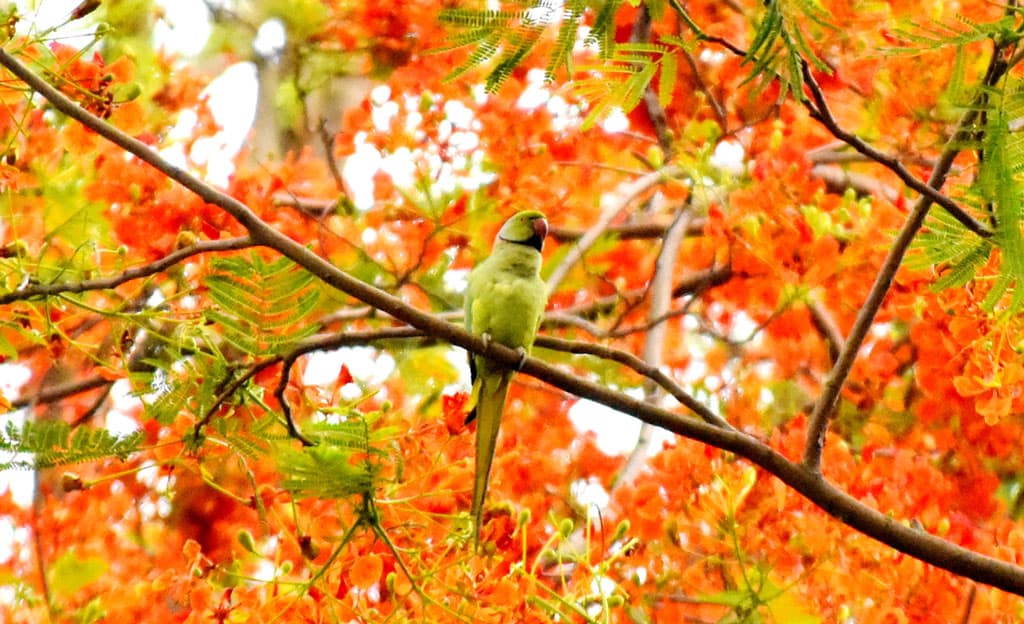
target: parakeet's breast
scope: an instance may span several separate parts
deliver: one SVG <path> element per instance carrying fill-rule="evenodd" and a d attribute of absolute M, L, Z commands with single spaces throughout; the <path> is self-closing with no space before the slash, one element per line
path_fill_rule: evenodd
<path fill-rule="evenodd" d="M 535 279 L 528 279 L 507 277 L 494 285 L 492 293 L 494 304 L 491 310 L 485 331 L 496 341 L 512 348 L 531 346 L 536 330 L 537 320 L 543 312 L 543 300 L 537 297 L 538 288 L 543 288 L 543 284 Z"/>

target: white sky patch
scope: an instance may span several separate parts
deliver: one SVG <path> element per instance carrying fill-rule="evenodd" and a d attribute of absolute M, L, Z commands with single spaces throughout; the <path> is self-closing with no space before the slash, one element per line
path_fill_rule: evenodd
<path fill-rule="evenodd" d="M 713 49 L 709 47 L 705 47 L 699 54 L 699 59 L 703 64 L 720 65 L 729 57 L 724 52 Z"/>
<path fill-rule="evenodd" d="M 27 528 L 21 527 L 15 527 L 10 518 L 0 518 L 0 561 L 8 561 L 13 555 L 13 544 L 18 543 L 25 543 L 29 537 L 29 532 Z M 7 600 L 7 596 L 0 596 L 0 604 L 10 604 Z"/>
<path fill-rule="evenodd" d="M 195 143 L 191 155 L 194 161 L 207 166 L 207 180 L 215 184 L 226 185 L 234 170 L 233 159 L 247 138 L 256 114 L 257 89 L 256 68 L 252 63 L 244 62 L 231 65 L 208 85 L 204 92 L 214 118 L 221 130 L 211 137 L 198 139 Z"/>
<path fill-rule="evenodd" d="M 264 58 L 269 58 L 278 55 L 284 48 L 287 41 L 286 30 L 284 25 L 280 19 L 276 18 L 272 18 L 262 23 L 258 29 L 256 36 L 253 42 L 253 48 L 257 54 Z"/>
<path fill-rule="evenodd" d="M 135 417 L 128 415 L 130 409 L 133 413 L 139 408 L 141 400 L 132 394 L 131 384 L 125 379 L 119 379 L 112 385 L 110 397 L 113 407 L 105 414 L 106 428 L 112 435 L 125 436 L 139 429 L 138 423 Z"/>
<path fill-rule="evenodd" d="M 31 372 L 27 367 L 16 364 L 0 364 L 0 393 L 8 399 L 12 399 L 20 395 L 22 388 L 31 378 Z"/>
<path fill-rule="evenodd" d="M 355 381 L 372 386 L 381 386 L 395 370 L 395 360 L 388 354 L 369 347 L 346 347 L 337 350 L 324 352 L 314 352 L 309 355 L 302 382 L 309 385 L 327 385 L 333 383 L 340 371 L 342 365 L 346 365 Z"/>
<path fill-rule="evenodd" d="M 584 480 L 580 479 L 573 483 L 570 487 L 570 492 L 579 505 L 587 510 L 588 517 L 595 519 L 599 516 L 599 511 L 607 508 L 610 501 L 610 496 L 607 490 L 595 479 L 590 479 Z"/>
<path fill-rule="evenodd" d="M 22 20 L 18 23 L 17 32 L 23 35 L 32 33 L 28 36 L 37 35 L 66 22 L 81 0 L 22 0 L 15 3 L 18 7 Z M 94 29 L 88 22 L 76 21 L 49 35 L 56 35 L 59 39 L 60 43 L 80 48 L 92 42 Z M 8 3 L 0 3 L 1 6 Z"/>
<path fill-rule="evenodd" d="M 745 163 L 745 151 L 742 145 L 735 141 L 731 140 L 724 140 L 719 142 L 710 158 L 710 164 L 717 168 L 734 176 L 738 176 L 743 174 L 746 168 Z"/>
<path fill-rule="evenodd" d="M 536 108 L 543 105 L 548 102 L 552 95 L 545 81 L 544 71 L 539 69 L 530 69 L 527 74 L 527 86 L 518 99 L 516 103 L 517 108 L 529 110 Z"/>
<path fill-rule="evenodd" d="M 575 403 L 570 409 L 568 414 L 571 421 L 579 432 L 592 431 L 596 436 L 596 444 L 599 450 L 610 456 L 628 454 L 635 448 L 638 441 L 641 421 L 609 407 L 584 399 Z M 647 451 L 652 454 L 660 451 L 663 441 L 673 439 L 674 434 L 658 428 Z M 626 390 L 626 393 L 637 398 L 642 398 L 642 389 Z"/>
<path fill-rule="evenodd" d="M 361 134 L 356 136 L 355 150 L 352 156 L 346 160 L 342 168 L 342 174 L 352 194 L 353 202 L 358 210 L 369 210 L 374 204 L 374 189 L 372 181 L 375 174 L 381 169 L 383 157 L 376 147 L 365 142 L 366 134 Z M 374 231 L 372 241 L 364 238 L 364 242 L 368 244 L 376 240 L 377 235 Z"/>
<path fill-rule="evenodd" d="M 608 114 L 600 124 L 601 128 L 606 132 L 611 134 L 623 132 L 629 129 L 629 122 L 628 118 L 621 109 L 615 108 Z"/>
<path fill-rule="evenodd" d="M 0 491 L 10 491 L 14 503 L 24 508 L 28 508 L 34 499 L 35 481 L 33 473 L 22 470 L 6 470 L 0 472 Z M 0 428 L 6 428 L 10 422 L 19 428 L 24 425 L 26 413 L 25 409 L 0 415 Z M 0 453 L 0 462 L 6 462 L 14 460 L 32 460 L 28 454 Z M 4 548 L 7 542 L 0 538 L 0 548 Z"/>
<path fill-rule="evenodd" d="M 157 46 L 188 56 L 194 56 L 200 53 L 204 47 L 212 30 L 209 20 L 209 13 L 203 0 L 158 0 L 164 18 L 154 24 L 154 38 Z"/>

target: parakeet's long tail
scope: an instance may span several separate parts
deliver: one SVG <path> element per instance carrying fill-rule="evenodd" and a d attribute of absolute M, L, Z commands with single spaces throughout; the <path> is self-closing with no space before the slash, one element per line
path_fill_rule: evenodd
<path fill-rule="evenodd" d="M 512 373 L 507 373 L 484 375 L 480 377 L 475 413 L 477 424 L 477 433 L 474 487 L 471 512 L 474 519 L 474 543 L 479 546 L 483 514 L 483 508 L 492 464 L 505 401 Z"/>

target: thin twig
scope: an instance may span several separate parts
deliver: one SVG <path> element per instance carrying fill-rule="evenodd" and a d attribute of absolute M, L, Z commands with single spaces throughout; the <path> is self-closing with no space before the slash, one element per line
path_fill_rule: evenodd
<path fill-rule="evenodd" d="M 651 365 L 629 352 L 614 349 L 593 343 L 574 342 L 540 334 L 536 339 L 535 346 L 579 355 L 591 355 L 617 362 L 626 366 L 657 384 L 706 423 L 722 429 L 735 430 L 731 425 L 686 392 L 659 368 Z"/>
<path fill-rule="evenodd" d="M 833 317 L 826 307 L 813 296 L 806 304 L 811 317 L 812 324 L 826 340 L 830 360 L 834 366 L 846 345 L 841 331 Z"/>
<path fill-rule="evenodd" d="M 622 240 L 661 238 L 667 230 L 669 224 L 651 223 L 627 223 L 609 226 L 605 231 L 608 235 L 613 235 Z M 549 237 L 560 242 L 570 242 L 580 239 L 587 233 L 583 230 L 558 226 L 552 226 L 549 232 Z M 706 220 L 702 218 L 694 218 L 688 221 L 686 236 L 699 236 L 703 235 Z"/>
<path fill-rule="evenodd" d="M 848 170 L 835 165 L 828 165 L 818 164 L 811 167 L 811 175 L 822 180 L 829 191 L 841 195 L 848 189 L 853 190 L 859 197 L 872 196 L 881 197 L 893 203 L 899 199 L 899 191 L 883 183 L 873 176 Z"/>
<path fill-rule="evenodd" d="M 547 281 L 548 292 L 554 292 L 572 269 L 579 262 L 600 236 L 604 234 L 614 218 L 628 206 L 637 197 L 665 179 L 679 174 L 682 171 L 673 165 L 661 170 L 649 173 L 636 180 L 620 185 L 615 192 L 607 195 L 602 199 L 603 209 L 598 219 L 579 240 L 577 244 L 551 273 Z"/>
<path fill-rule="evenodd" d="M 843 129 L 833 117 L 825 100 L 822 91 L 806 63 L 802 61 L 801 65 L 805 84 L 811 94 L 811 100 L 801 100 L 810 115 L 824 125 L 833 135 L 871 160 L 882 165 L 897 175 L 905 185 L 942 207 L 972 232 L 985 238 L 993 237 L 993 232 L 984 225 L 975 219 L 954 201 L 936 189 L 921 181 L 909 171 L 899 158 L 885 153 L 871 146 L 858 136 Z M 747 58 L 747 51 L 721 37 L 708 35 L 694 22 L 679 0 L 669 0 L 670 5 L 676 13 L 687 25 L 699 40 L 715 44 L 722 47 L 737 56 Z"/>
<path fill-rule="evenodd" d="M 75 395 L 111 385 L 113 381 L 99 376 L 95 376 L 81 380 L 62 384 L 39 390 L 37 394 L 20 398 L 11 402 L 12 407 L 19 409 L 27 407 L 35 403 L 42 404 L 52 403 Z"/>
<path fill-rule="evenodd" d="M 652 84 L 648 84 L 644 91 L 642 101 L 664 157 L 664 161 L 672 160 L 674 150 L 672 135 L 668 128 L 668 121 L 666 113 Z M 652 24 L 650 12 L 647 4 L 642 4 L 634 22 L 630 37 L 630 41 L 634 43 L 646 43 L 650 41 Z"/>
<path fill-rule="evenodd" d="M 158 260 L 145 265 L 128 269 L 118 275 L 75 282 L 62 282 L 47 284 L 34 284 L 0 295 L 0 305 L 8 304 L 17 301 L 22 301 L 38 297 L 47 297 L 67 293 L 80 293 L 88 291 L 112 289 L 126 282 L 160 273 L 190 257 L 204 253 L 236 250 L 254 246 L 253 240 L 247 236 L 229 239 L 202 241 L 190 246 L 177 250 Z"/>
<path fill-rule="evenodd" d="M 312 446 L 316 444 L 304 435 L 295 423 L 289 401 L 285 395 L 290 378 L 291 369 L 299 355 L 293 354 L 283 358 L 283 364 L 279 382 L 274 391 L 274 395 L 278 401 L 285 419 L 287 428 L 290 436 L 298 440 L 305 446 Z"/>
<path fill-rule="evenodd" d="M 940 206 L 969 230 L 984 238 L 990 238 L 994 234 L 985 225 L 975 219 L 954 201 L 940 191 L 941 185 L 937 187 L 922 181 L 906 168 L 899 159 L 874 148 L 858 136 L 842 128 L 832 114 L 829 108 L 823 92 L 806 63 L 803 63 L 804 81 L 815 105 L 807 107 L 812 116 L 825 126 L 833 136 L 843 141 L 872 160 L 884 166 L 897 175 L 904 184 L 928 199 L 928 206 L 934 203 Z M 959 137 L 964 128 L 962 124 L 954 136 Z M 966 113 L 973 119 L 975 112 Z M 947 170 L 943 172 L 942 181 L 949 169 L 947 165 Z"/>
<path fill-rule="evenodd" d="M 334 145 L 334 137 L 328 132 L 326 127 L 327 121 L 322 117 L 317 125 L 317 132 L 323 146 L 328 167 L 330 173 L 335 182 L 338 192 L 347 197 L 347 191 L 340 167 L 335 157 L 333 143 Z"/>
<path fill-rule="evenodd" d="M 728 114 L 717 97 L 711 91 L 701 75 L 700 70 L 694 57 L 691 51 L 684 48 L 680 48 L 683 57 L 687 62 L 692 72 L 693 78 L 698 90 L 705 95 L 723 135 L 728 134 Z"/>

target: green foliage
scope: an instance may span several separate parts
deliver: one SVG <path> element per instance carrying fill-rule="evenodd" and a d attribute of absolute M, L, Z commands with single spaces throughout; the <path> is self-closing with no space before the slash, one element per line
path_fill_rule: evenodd
<path fill-rule="evenodd" d="M 142 432 L 134 432 L 125 436 L 117 436 L 104 429 L 81 426 L 75 428 L 63 421 L 29 421 L 19 426 L 9 421 L 0 435 L 0 450 L 14 454 L 12 458 L 0 463 L 0 470 L 15 469 L 39 469 L 116 457 L 122 460 L 138 450 L 143 440 Z"/>
<path fill-rule="evenodd" d="M 496 57 L 498 62 L 488 73 L 485 83 L 486 91 L 493 94 L 529 54 L 536 44 L 546 27 L 535 19 L 529 9 L 518 11 L 500 11 L 494 10 L 474 12 L 462 9 L 444 10 L 439 18 L 442 23 L 469 30 L 454 36 L 448 46 L 437 51 L 445 51 L 473 44 L 476 48 L 464 62 L 453 70 L 445 79 L 452 80 Z"/>
<path fill-rule="evenodd" d="M 590 127 L 614 108 L 630 111 L 640 103 L 649 85 L 657 76 L 657 91 L 659 100 L 663 106 L 670 102 L 677 74 L 677 50 L 664 44 L 641 43 L 619 44 L 604 63 L 593 65 L 581 65 L 578 69 L 584 72 L 592 72 L 592 77 L 576 79 L 573 84 L 574 91 L 593 105 L 583 123 L 583 130 Z"/>
<path fill-rule="evenodd" d="M 254 252 L 248 259 L 239 256 L 214 259 L 212 265 L 213 271 L 205 280 L 211 300 L 217 305 L 206 311 L 206 317 L 222 328 L 224 339 L 232 346 L 247 354 L 264 356 L 286 352 L 300 339 L 316 332 L 317 325 L 305 321 L 318 305 L 320 292 L 313 284 L 315 277 L 283 257 L 268 263 Z"/>
<path fill-rule="evenodd" d="M 289 352 L 297 342 L 315 332 L 318 325 L 308 319 L 319 303 L 320 291 L 314 285 L 314 277 L 284 257 L 268 262 L 256 254 L 212 259 L 211 272 L 204 281 L 213 304 L 197 321 L 181 323 L 172 337 L 167 338 L 160 360 L 147 362 L 150 369 L 133 375 L 133 382 L 143 396 L 148 416 L 167 424 L 184 411 L 206 420 L 210 411 L 224 404 L 233 405 L 261 398 L 253 393 L 257 387 L 244 379 L 250 366 L 240 365 L 230 351 L 235 350 L 255 361 L 261 361 Z"/>
<path fill-rule="evenodd" d="M 937 290 L 961 286 L 975 278 L 979 270 L 987 264 L 994 248 L 1000 249 L 999 272 L 990 286 L 982 304 L 986 310 L 1008 314 L 1019 312 L 1024 302 L 1024 239 L 1021 230 L 1021 211 L 1024 192 L 1020 173 L 1024 172 L 1024 136 L 1011 130 L 1011 124 L 1024 116 L 1024 84 L 1018 79 L 1010 79 L 998 89 L 984 89 L 978 99 L 981 120 L 973 129 L 974 139 L 969 140 L 981 154 L 978 175 L 962 201 L 974 206 L 976 214 L 984 215 L 995 234 L 989 239 L 981 239 L 943 210 L 934 210 L 914 245 L 918 254 L 909 265 L 914 267 L 939 266 L 947 269 L 934 286 Z"/>
<path fill-rule="evenodd" d="M 989 40 L 1007 42 L 1019 40 L 1020 34 L 1015 29 L 1015 18 L 1009 15 L 992 22 L 978 23 L 958 14 L 955 18 L 957 24 L 947 24 L 935 22 L 924 25 L 912 21 L 905 27 L 895 31 L 897 36 L 907 42 L 907 46 L 885 49 L 886 53 L 918 53 L 953 46 L 960 47 L 973 43 Z"/>
<path fill-rule="evenodd" d="M 374 428 L 378 414 L 364 415 L 350 410 L 350 415 L 341 421 L 313 423 L 304 427 L 306 435 L 316 442 L 316 446 L 297 448 L 286 443 L 279 448 L 276 457 L 283 478 L 282 486 L 299 497 L 313 497 L 325 499 L 338 499 L 360 496 L 371 498 L 376 488 L 382 459 L 388 455 L 381 445 L 392 432 L 386 428 Z"/>
<path fill-rule="evenodd" d="M 556 71 L 564 66 L 571 74 L 587 72 L 586 77 L 574 77 L 574 90 L 592 105 L 583 125 L 585 130 L 613 109 L 632 110 L 640 103 L 645 92 L 655 79 L 658 98 L 663 106 L 670 101 L 678 74 L 678 53 L 692 45 L 677 37 L 665 37 L 659 43 L 639 42 L 615 43 L 615 17 L 622 0 L 611 0 L 596 3 L 572 0 L 560 8 L 545 0 L 539 0 L 519 10 L 492 10 L 448 9 L 441 12 L 440 20 L 456 31 L 448 45 L 434 52 L 442 52 L 472 45 L 474 51 L 446 77 L 451 80 L 495 60 L 485 80 L 487 92 L 494 92 L 531 53 L 542 35 L 552 26 L 556 27 L 555 44 L 545 68 L 547 80 L 553 80 Z M 835 28 L 829 22 L 829 13 L 815 0 L 774 0 L 769 2 L 745 59 L 752 67 L 749 80 L 759 79 L 762 85 L 777 79 L 782 82 L 783 90 L 802 98 L 803 68 L 805 61 L 821 72 L 830 69 L 816 54 L 801 21 L 823 28 Z M 597 47 L 599 62 L 575 68 L 571 66 L 571 55 L 585 16 L 589 11 L 593 14 L 592 24 L 583 43 Z M 688 16 L 682 6 L 675 4 L 674 8 L 699 39 L 707 37 Z M 653 17 L 664 14 L 666 3 L 658 1 L 644 3 Z"/>
<path fill-rule="evenodd" d="M 496 92 L 518 66 L 529 56 L 544 33 L 552 26 L 557 25 L 556 42 L 545 69 L 547 80 L 553 80 L 556 71 L 562 66 L 571 71 L 570 58 L 582 20 L 588 7 L 597 4 L 595 21 L 587 38 L 587 43 L 597 44 L 603 56 L 614 48 L 614 17 L 622 0 L 612 0 L 596 3 L 579 0 L 570 0 L 561 6 L 548 0 L 538 0 L 532 3 L 517 3 L 524 8 L 517 10 L 497 10 L 445 9 L 439 15 L 439 21 L 455 31 L 446 46 L 432 51 L 438 53 L 469 46 L 475 47 L 468 57 L 445 78 L 451 80 L 495 60 L 485 79 L 486 90 L 491 93 Z"/>
<path fill-rule="evenodd" d="M 168 361 L 150 362 L 153 368 L 132 375 L 133 386 L 140 389 L 147 416 L 163 424 L 171 423 L 180 413 L 188 412 L 202 417 L 216 402 L 221 390 L 227 386 L 233 373 L 226 358 L 217 346 L 217 338 L 212 327 L 185 325 L 165 352 Z"/>
<path fill-rule="evenodd" d="M 775 79 L 780 80 L 782 96 L 789 92 L 799 99 L 803 99 L 803 70 L 805 61 L 821 72 L 831 70 L 816 54 L 798 22 L 799 17 L 807 18 L 811 23 L 821 27 L 834 28 L 830 21 L 830 14 L 815 0 L 771 0 L 766 3 L 766 12 L 761 21 L 746 54 L 745 62 L 753 65 L 748 81 L 757 79 L 762 88 Z"/>

